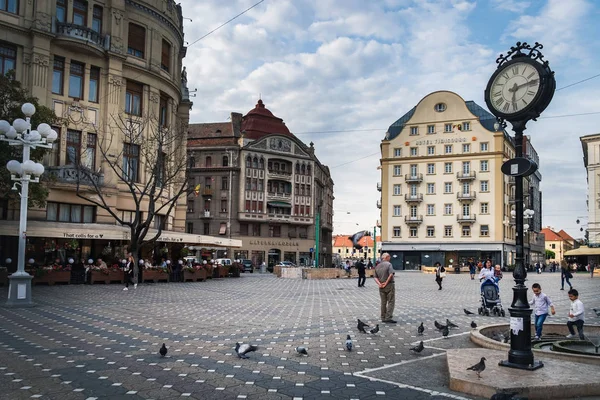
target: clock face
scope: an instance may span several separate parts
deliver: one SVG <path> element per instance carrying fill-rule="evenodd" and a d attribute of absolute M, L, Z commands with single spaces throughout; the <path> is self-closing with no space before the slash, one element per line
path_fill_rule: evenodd
<path fill-rule="evenodd" d="M 537 68 L 528 63 L 518 62 L 506 66 L 495 78 L 490 88 L 489 100 L 493 108 L 502 113 L 507 114 L 516 114 L 523 110 L 531 104 L 540 90 L 540 76 Z"/>

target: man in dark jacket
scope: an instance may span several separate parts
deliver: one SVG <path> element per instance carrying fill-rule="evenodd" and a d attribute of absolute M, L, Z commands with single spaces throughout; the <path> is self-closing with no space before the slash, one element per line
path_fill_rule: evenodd
<path fill-rule="evenodd" d="M 366 279 L 366 269 L 363 258 L 361 259 L 356 263 L 356 267 L 358 272 L 358 287 L 364 287 L 364 286 Z"/>

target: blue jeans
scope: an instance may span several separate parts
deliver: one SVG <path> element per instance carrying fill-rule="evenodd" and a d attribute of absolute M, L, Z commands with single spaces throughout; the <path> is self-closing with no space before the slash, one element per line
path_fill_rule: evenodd
<path fill-rule="evenodd" d="M 546 313 L 547 314 L 535 315 L 535 322 L 536 336 L 541 339 L 542 334 L 543 322 L 544 324 L 546 317 L 549 315 Z"/>
<path fill-rule="evenodd" d="M 561 275 L 561 289 L 565 288 L 564 287 L 564 283 L 566 279 L 567 284 L 572 288 L 572 286 L 570 282 L 570 278 L 567 277 L 563 275 L 562 277 Z"/>

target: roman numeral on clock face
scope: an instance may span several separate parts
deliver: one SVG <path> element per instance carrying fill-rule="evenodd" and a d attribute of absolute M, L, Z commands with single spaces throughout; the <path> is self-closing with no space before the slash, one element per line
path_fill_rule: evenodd
<path fill-rule="evenodd" d="M 509 78 L 508 72 L 507 74 L 506 72 L 502 74 L 503 77 L 508 80 Z"/>
<path fill-rule="evenodd" d="M 530 96 L 534 96 L 535 94 L 535 92 L 530 90 L 528 90 L 526 94 Z"/>
<path fill-rule="evenodd" d="M 528 82 L 528 86 L 536 86 L 538 83 L 538 79 L 533 79 L 535 80 L 532 80 Z"/>
<path fill-rule="evenodd" d="M 503 102 L 504 104 L 504 99 L 502 98 L 500 98 L 495 101 L 495 105 L 498 107 L 501 107 L 502 105 Z"/>
<path fill-rule="evenodd" d="M 518 66 L 514 66 L 511 68 L 513 75 L 518 75 Z"/>
<path fill-rule="evenodd" d="M 533 72 L 527 76 L 527 78 L 528 80 L 532 78 L 535 74 L 535 71 Z"/>
<path fill-rule="evenodd" d="M 504 104 L 503 109 L 504 112 L 508 112 L 509 110 L 510 105 L 508 102 Z"/>
<path fill-rule="evenodd" d="M 501 91 L 494 92 L 493 95 L 495 97 L 500 96 L 502 95 L 502 91 L 500 90 Z"/>

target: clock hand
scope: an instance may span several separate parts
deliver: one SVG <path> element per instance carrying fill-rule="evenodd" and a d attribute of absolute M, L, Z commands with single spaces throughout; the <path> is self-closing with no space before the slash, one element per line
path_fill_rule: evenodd
<path fill-rule="evenodd" d="M 535 79 L 534 81 L 530 81 L 523 84 L 519 85 L 515 88 L 514 89 L 515 91 L 520 89 L 521 88 L 532 84 L 531 82 L 537 81 Z"/>

